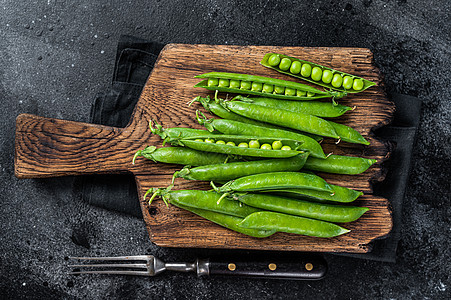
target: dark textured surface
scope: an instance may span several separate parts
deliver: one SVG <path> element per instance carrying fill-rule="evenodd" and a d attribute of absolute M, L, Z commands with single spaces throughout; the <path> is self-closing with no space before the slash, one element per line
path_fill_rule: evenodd
<path fill-rule="evenodd" d="M 450 38 L 450 1 L 325 1 L 299 3 L 295 1 L 153 1 L 109 1 L 104 4 L 81 1 L 70 3 L 50 0 L 39 2 L 4 1 L 0 7 L 0 101 L 2 105 L 1 206 L 0 250 L 3 254 L 1 258 L 0 295 L 10 298 L 152 298 L 247 298 L 314 299 L 318 298 L 339 299 L 347 298 L 444 299 L 449 296 L 450 226 L 451 170 L 451 104 L 449 100 Z M 387 91 L 413 95 L 424 100 L 420 126 L 413 156 L 412 172 L 404 201 L 402 238 L 398 248 L 397 263 L 384 263 L 327 255 L 330 269 L 327 279 L 317 282 L 292 282 L 220 278 L 198 279 L 192 274 L 167 273 L 154 279 L 140 278 L 85 276 L 68 276 L 65 257 L 72 255 L 104 255 L 152 253 L 166 260 L 190 260 L 208 252 L 177 249 L 164 249 L 153 246 L 149 241 L 142 221 L 87 205 L 74 190 L 71 178 L 31 180 L 17 180 L 13 173 L 13 144 L 15 117 L 22 112 L 77 121 L 87 121 L 93 95 L 109 87 L 117 40 L 121 34 L 130 34 L 163 42 L 259 45 L 327 46 L 369 47 L 374 53 L 375 62 L 385 76 Z"/>

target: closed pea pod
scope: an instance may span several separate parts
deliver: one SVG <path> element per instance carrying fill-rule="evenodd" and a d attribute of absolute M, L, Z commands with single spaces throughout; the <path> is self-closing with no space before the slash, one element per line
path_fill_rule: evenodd
<path fill-rule="evenodd" d="M 199 124 L 203 125 L 211 132 L 215 131 L 215 130 L 227 135 L 239 135 L 248 136 L 265 137 L 269 138 L 270 137 L 295 140 L 301 142 L 299 149 L 304 151 L 308 151 L 311 156 L 322 158 L 326 157 L 319 143 L 307 136 L 297 133 L 285 130 L 268 128 L 244 123 L 231 120 L 215 119 L 207 120 L 204 115 L 197 114 L 197 120 Z M 278 149 L 282 148 L 282 142 L 280 146 Z"/>
<path fill-rule="evenodd" d="M 138 156 L 142 156 L 155 162 L 159 162 L 166 163 L 187 165 L 198 166 L 224 163 L 230 158 L 226 155 L 217 153 L 207 153 L 188 148 L 180 147 L 171 147 L 157 148 L 153 146 L 149 146 L 144 149 L 137 151 L 133 158 L 133 165 Z"/>
<path fill-rule="evenodd" d="M 335 131 L 334 127 L 327 122 L 327 121 L 311 115 L 300 113 L 295 113 L 290 111 L 279 109 L 274 109 L 270 107 L 263 106 L 243 101 L 220 101 L 220 104 L 225 108 L 242 116 L 260 121 L 298 130 L 318 135 L 334 138 L 340 138 Z"/>
<path fill-rule="evenodd" d="M 295 82 L 260 76 L 234 73 L 216 72 L 211 72 L 195 76 L 195 78 L 206 78 L 193 87 L 200 87 L 215 91 L 262 96 L 268 97 L 269 95 L 273 98 L 292 100 L 311 100 L 325 98 L 341 98 L 346 95 L 346 93 L 337 91 L 327 90 L 320 90 L 310 86 Z M 234 80 L 239 80 L 242 82 L 250 82 L 250 89 L 236 88 L 226 87 L 219 84 L 216 86 L 209 86 L 207 81 L 211 78 L 218 78 L 219 82 L 221 79 Z M 270 85 L 274 86 L 274 91 L 272 94 L 264 93 L 262 90 L 264 84 Z M 297 96 L 297 90 L 309 93 L 314 96 Z M 285 91 L 284 95 L 280 92 L 280 88 L 275 87 L 281 87 Z M 290 92 L 285 92 L 288 88 Z"/>
<path fill-rule="evenodd" d="M 238 217 L 234 216 L 215 212 L 196 208 L 181 205 L 181 204 L 174 203 L 173 205 L 191 212 L 195 214 L 219 225 L 228 229 L 253 237 L 259 238 L 263 238 L 268 237 L 272 235 L 277 231 L 274 230 L 265 230 L 244 228 L 238 225 L 245 219 Z"/>
<path fill-rule="evenodd" d="M 284 74 L 308 81 L 324 87 L 350 93 L 355 93 L 363 91 L 372 86 L 377 84 L 373 82 L 360 77 L 326 67 L 318 64 L 281 54 L 273 53 L 267 53 L 260 63 L 264 66 L 272 69 Z M 285 58 L 289 59 L 292 63 L 298 62 L 303 65 L 309 65 L 310 67 L 305 67 L 304 74 L 301 69 L 300 73 L 291 72 L 291 70 L 283 70 L 277 65 L 269 64 L 269 60 L 273 59 L 277 56 L 279 60 L 283 60 Z M 349 80 L 345 78 L 349 76 Z M 335 77 L 336 74 L 340 77 Z M 309 72 L 310 68 L 312 72 Z M 334 77 L 336 81 L 333 81 Z"/>
<path fill-rule="evenodd" d="M 351 231 L 339 226 L 328 222 L 280 213 L 263 211 L 264 212 L 258 212 L 251 214 L 245 218 L 239 225 L 244 228 L 266 230 L 280 232 L 299 234 L 308 236 L 326 238 L 335 237 L 349 232 Z"/>
<path fill-rule="evenodd" d="M 336 133 L 340 136 L 340 139 L 346 142 L 359 144 L 368 145 L 371 143 L 365 139 L 359 132 L 352 128 L 348 126 L 330 121 L 327 121 L 334 129 Z"/>
<path fill-rule="evenodd" d="M 263 160 L 243 162 L 236 162 L 224 164 L 225 163 L 204 166 L 192 168 L 188 166 L 177 172 L 175 172 L 173 178 L 181 177 L 181 178 L 193 180 L 218 181 L 227 181 L 242 177 L 261 173 L 291 171 L 299 171 L 303 167 L 308 155 L 307 153 L 303 153 L 290 158 L 284 158 Z"/>
<path fill-rule="evenodd" d="M 272 172 L 270 173 L 266 173 L 247 176 L 232 180 L 219 187 L 215 187 L 213 184 L 215 191 L 222 193 L 226 193 L 234 191 L 237 192 L 241 192 L 264 191 L 282 189 L 302 188 L 333 193 L 332 188 L 321 178 L 315 175 L 296 172 Z"/>
<path fill-rule="evenodd" d="M 223 107 L 219 104 L 219 98 L 217 102 L 209 97 L 203 98 L 198 96 L 190 103 L 196 102 L 200 102 L 207 111 L 212 113 L 224 119 L 237 121 L 239 122 L 270 128 L 275 128 L 282 129 L 286 130 L 286 128 L 267 123 L 262 122 L 247 118 L 235 113 L 228 110 Z M 310 134 L 304 133 L 317 141 L 322 140 L 322 137 Z M 196 128 L 192 130 L 197 130 Z"/>
<path fill-rule="evenodd" d="M 248 98 L 240 95 L 233 98 L 237 100 L 247 101 L 258 105 L 270 107 L 278 109 L 282 109 L 290 111 L 297 113 L 302 113 L 317 116 L 317 117 L 332 118 L 337 117 L 342 115 L 353 108 L 339 104 L 335 105 L 330 102 L 308 101 L 295 101 L 275 99 L 271 98 L 259 97 L 254 97 Z"/>
<path fill-rule="evenodd" d="M 333 191 L 331 192 L 326 192 L 300 188 L 290 189 L 281 189 L 270 191 L 272 193 L 284 195 L 290 197 L 295 197 L 311 201 L 327 202 L 331 202 L 348 203 L 352 202 L 362 195 L 364 193 L 355 190 L 340 186 L 329 184 Z"/>
<path fill-rule="evenodd" d="M 359 174 L 364 172 L 372 165 L 377 161 L 374 159 L 370 159 L 358 157 L 345 156 L 337 155 L 330 155 L 325 159 L 309 158 L 305 164 L 304 168 L 315 171 L 331 173 L 352 175 Z"/>
<path fill-rule="evenodd" d="M 365 207 L 349 206 L 314 203 L 302 200 L 266 194 L 253 194 L 249 193 L 243 194 L 231 194 L 232 198 L 250 206 L 266 210 L 289 214 L 309 218 L 331 222 L 345 223 L 354 221 L 361 217 L 369 209 Z"/>
<path fill-rule="evenodd" d="M 166 203 L 175 204 L 202 209 L 239 217 L 245 217 L 250 214 L 262 210 L 257 208 L 249 206 L 245 204 L 243 205 L 236 201 L 225 199 L 218 201 L 222 195 L 212 191 L 192 190 L 171 190 L 171 187 L 166 189 L 151 189 L 146 193 L 148 194 L 152 193 L 152 199 L 158 196 L 163 198 Z"/>

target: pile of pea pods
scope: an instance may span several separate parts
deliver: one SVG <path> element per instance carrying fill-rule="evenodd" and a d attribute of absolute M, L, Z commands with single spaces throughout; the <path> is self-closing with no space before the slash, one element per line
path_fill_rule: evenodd
<path fill-rule="evenodd" d="M 350 93 L 361 92 L 375 84 L 362 78 L 299 59 L 276 53 L 267 53 L 260 63 L 264 66 L 285 74 L 317 84 L 328 89 L 319 89 L 301 83 L 253 75 L 218 72 L 212 72 L 196 76 L 203 80 L 194 86 L 215 91 L 214 97 L 197 97 L 190 103 L 199 102 L 205 110 L 220 118 L 207 119 L 201 111 L 196 110 L 196 120 L 206 129 L 178 128 L 164 128 L 155 121 L 149 123 L 151 132 L 161 137 L 164 145 L 168 142 L 172 147 L 161 147 L 149 146 L 137 152 L 132 161 L 141 156 L 156 162 L 185 165 L 174 174 L 170 187 L 149 189 L 145 196 L 151 195 L 149 205 L 157 195 L 166 203 L 187 210 L 222 226 L 249 236 L 261 238 L 268 237 L 277 232 L 291 233 L 321 238 L 332 238 L 349 232 L 344 223 L 357 221 L 369 208 L 348 205 L 364 193 L 352 189 L 330 184 L 313 172 L 321 172 L 351 175 L 362 174 L 377 161 L 366 158 L 325 154 L 319 142 L 326 137 L 349 143 L 370 145 L 354 128 L 330 120 L 354 109 L 334 102 Z M 209 181 L 213 189 L 209 191 L 195 190 L 171 190 L 176 178 Z M 237 95 L 230 100 L 218 98 L 218 91 Z M 320 101 L 331 97 L 333 101 Z"/>

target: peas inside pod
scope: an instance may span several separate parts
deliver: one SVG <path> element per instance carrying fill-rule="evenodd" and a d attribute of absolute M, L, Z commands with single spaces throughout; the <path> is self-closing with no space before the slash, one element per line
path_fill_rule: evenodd
<path fill-rule="evenodd" d="M 222 140 L 216 140 L 212 138 L 200 139 L 202 138 L 196 138 L 198 139 L 194 139 L 194 141 L 212 144 L 217 144 L 229 146 L 233 147 L 248 148 L 268 150 L 292 150 L 292 147 L 288 145 L 284 145 L 281 141 L 277 140 L 272 143 L 272 145 L 267 143 L 261 144 L 260 144 L 259 140 L 255 139 L 256 140 L 251 140 L 247 143 L 248 142 L 240 142 L 237 144 L 236 142 L 230 141 L 226 142 Z"/>
<path fill-rule="evenodd" d="M 306 61 L 280 54 L 274 53 L 267 53 L 261 62 L 261 64 L 282 73 L 296 77 L 322 86 L 339 90 L 343 90 L 352 93 L 360 92 L 376 84 L 375 83 L 356 76 L 339 71 L 314 63 Z"/>

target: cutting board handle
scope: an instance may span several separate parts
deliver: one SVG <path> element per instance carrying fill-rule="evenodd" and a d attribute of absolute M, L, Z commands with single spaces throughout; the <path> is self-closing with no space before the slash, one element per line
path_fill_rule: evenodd
<path fill-rule="evenodd" d="M 124 134 L 124 129 L 99 125 L 41 117 L 28 114 L 20 114 L 16 120 L 15 153 L 15 175 L 19 178 L 36 178 L 101 173 L 119 173 L 128 171 L 138 143 L 134 143 L 132 138 Z"/>

